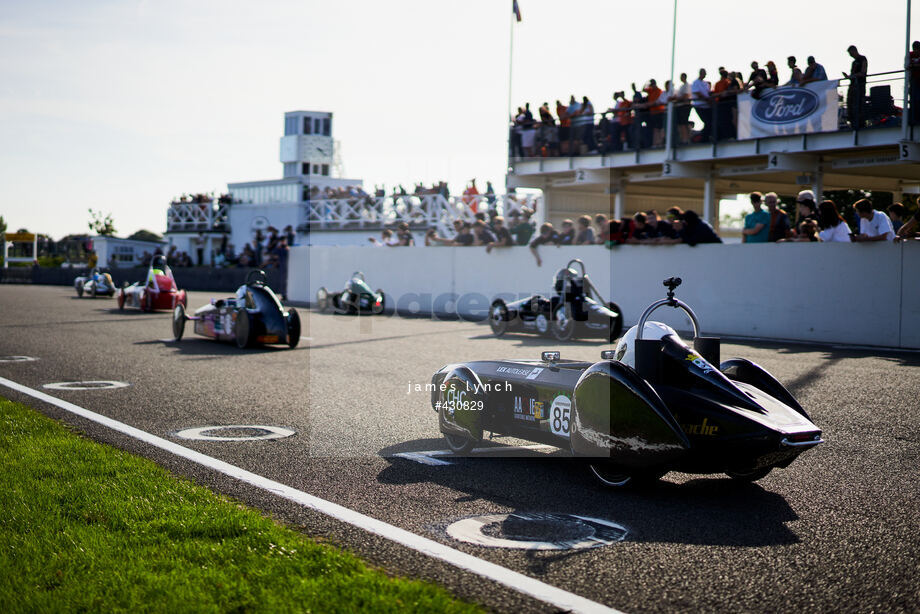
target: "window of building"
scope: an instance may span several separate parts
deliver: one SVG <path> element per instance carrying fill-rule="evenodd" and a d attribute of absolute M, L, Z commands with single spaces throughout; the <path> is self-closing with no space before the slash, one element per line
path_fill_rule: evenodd
<path fill-rule="evenodd" d="M 313 174 L 319 174 L 320 171 L 319 166 L 318 164 L 314 164 L 313 167 Z"/>
<path fill-rule="evenodd" d="M 304 129 L 304 134 L 306 135 L 310 135 L 311 133 L 311 118 L 309 117 L 304 117 L 304 123 L 303 121 Z"/>
<path fill-rule="evenodd" d="M 314 121 L 314 131 L 317 135 L 321 133 L 321 121 L 319 118 L 315 118 Z"/>
<path fill-rule="evenodd" d="M 329 165 L 327 164 L 323 164 L 322 167 L 322 175 L 324 176 L 328 176 L 329 174 Z"/>
<path fill-rule="evenodd" d="M 297 134 L 297 121 L 296 117 L 285 117 L 285 125 L 284 132 L 285 136 L 293 135 Z"/>
<path fill-rule="evenodd" d="M 331 119 L 329 118 L 324 118 L 323 121 L 323 135 L 328 136 L 332 135 L 331 134 Z"/>
<path fill-rule="evenodd" d="M 303 163 L 302 166 L 302 174 L 307 175 L 311 174 L 310 173 L 310 164 L 308 163 Z"/>

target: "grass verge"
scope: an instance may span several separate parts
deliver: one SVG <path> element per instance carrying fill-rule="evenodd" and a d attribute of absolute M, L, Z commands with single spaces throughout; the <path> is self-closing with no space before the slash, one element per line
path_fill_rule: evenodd
<path fill-rule="evenodd" d="M 182 479 L 174 477 L 151 461 L 87 440 L 25 406 L 0 398 L 0 612 L 112 611 L 227 612 L 236 611 L 307 612 L 475 612 L 477 608 L 454 599 L 443 589 L 424 582 L 393 578 L 367 567 L 355 556 L 312 541 L 262 515 Z"/>

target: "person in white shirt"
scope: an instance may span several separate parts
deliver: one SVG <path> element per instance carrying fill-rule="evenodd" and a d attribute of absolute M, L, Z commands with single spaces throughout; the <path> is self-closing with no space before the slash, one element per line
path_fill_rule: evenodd
<path fill-rule="evenodd" d="M 367 240 L 376 246 L 381 247 L 392 247 L 399 246 L 400 243 L 398 238 L 393 236 L 391 229 L 383 229 L 381 233 L 381 240 L 371 237 Z"/>
<path fill-rule="evenodd" d="M 680 73 L 680 85 L 674 94 L 669 96 L 669 100 L 673 100 L 674 104 L 675 122 L 680 140 L 680 144 L 689 144 L 691 135 L 690 130 L 689 118 L 691 109 L 691 86 L 687 79 L 686 73 Z"/>
<path fill-rule="evenodd" d="M 712 108 L 710 102 L 710 94 L 711 88 L 709 82 L 705 80 L 707 73 L 705 69 L 701 67 L 698 79 L 694 81 L 691 87 L 693 106 L 703 125 L 701 135 L 703 142 L 709 141 L 711 128 L 712 114 Z"/>
<path fill-rule="evenodd" d="M 883 211 L 873 210 L 871 201 L 867 199 L 862 199 L 853 204 L 860 218 L 860 234 L 853 236 L 852 240 L 857 242 L 878 241 L 893 241 L 895 234 L 890 219 Z"/>
<path fill-rule="evenodd" d="M 819 204 L 818 211 L 819 236 L 822 242 L 851 242 L 849 227 L 842 216 L 839 213 L 834 203 L 828 199 Z"/>

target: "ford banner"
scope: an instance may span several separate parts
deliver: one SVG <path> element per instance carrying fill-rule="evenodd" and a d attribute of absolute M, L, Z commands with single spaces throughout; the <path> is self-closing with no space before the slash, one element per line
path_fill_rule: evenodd
<path fill-rule="evenodd" d="M 838 130 L 838 80 L 811 82 L 803 86 L 793 86 L 768 89 L 762 92 L 759 99 L 754 99 L 749 92 L 738 96 L 738 138 L 743 139 Z"/>

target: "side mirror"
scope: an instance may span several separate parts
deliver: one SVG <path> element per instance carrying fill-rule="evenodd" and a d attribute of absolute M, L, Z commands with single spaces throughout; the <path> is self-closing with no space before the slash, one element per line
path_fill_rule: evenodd
<path fill-rule="evenodd" d="M 559 351 L 545 351 L 541 353 L 541 358 L 543 362 L 551 363 L 555 363 L 560 360 L 561 354 Z"/>

